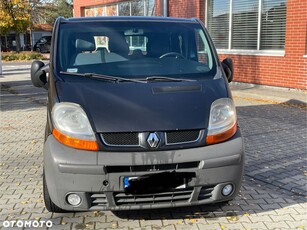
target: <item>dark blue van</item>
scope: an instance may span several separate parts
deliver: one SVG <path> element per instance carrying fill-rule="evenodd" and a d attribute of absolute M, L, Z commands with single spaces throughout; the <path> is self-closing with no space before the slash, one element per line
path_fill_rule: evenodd
<path fill-rule="evenodd" d="M 233 78 L 233 65 L 230 58 L 220 62 L 213 43 L 202 22 L 196 19 L 186 19 L 151 17 L 102 17 L 59 19 L 54 24 L 49 65 L 36 61 L 32 64 L 31 74 L 33 85 L 48 89 L 48 112 L 45 136 L 44 152 L 44 196 L 46 207 L 51 212 L 95 210 L 123 210 L 177 207 L 228 201 L 234 198 L 240 189 L 243 172 L 244 158 L 243 142 L 237 122 L 236 111 L 228 84 Z"/>

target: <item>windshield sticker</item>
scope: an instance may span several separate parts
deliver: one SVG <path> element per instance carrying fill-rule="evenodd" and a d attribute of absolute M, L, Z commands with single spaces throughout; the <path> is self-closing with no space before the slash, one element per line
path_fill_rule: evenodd
<path fill-rule="evenodd" d="M 67 72 L 74 73 L 78 72 L 78 69 L 76 68 L 69 68 L 68 67 Z"/>

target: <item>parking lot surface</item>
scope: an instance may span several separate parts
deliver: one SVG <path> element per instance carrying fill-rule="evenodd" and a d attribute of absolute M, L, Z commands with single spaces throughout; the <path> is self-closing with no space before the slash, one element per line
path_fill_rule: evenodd
<path fill-rule="evenodd" d="M 44 131 L 46 119 L 46 91 L 32 87 L 30 79 L 28 62 L 20 64 L 3 64 L 3 74 L 0 78 L 1 87 L 0 106 L 0 228 L 6 229 L 7 224 L 13 221 L 52 221 L 52 229 L 160 229 L 256 229 L 307 229 L 307 205 L 306 201 L 307 181 L 306 157 L 307 153 L 307 127 L 306 106 L 307 96 L 306 92 L 294 90 L 277 89 L 270 87 L 259 87 L 242 84 L 232 84 L 232 90 L 237 108 L 239 123 L 245 139 L 246 159 L 244 181 L 239 195 L 234 200 L 223 206 L 218 204 L 183 208 L 137 211 L 128 211 L 115 214 L 111 212 L 85 212 L 56 214 L 48 212 L 45 208 L 42 197 L 42 176 L 43 162 L 42 151 Z M 42 229 L 48 227 L 44 225 Z"/>

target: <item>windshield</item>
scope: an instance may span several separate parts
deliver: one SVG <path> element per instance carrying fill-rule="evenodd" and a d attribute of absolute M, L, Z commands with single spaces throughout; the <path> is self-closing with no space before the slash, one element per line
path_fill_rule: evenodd
<path fill-rule="evenodd" d="M 66 22 L 60 26 L 58 51 L 57 54 L 57 68 L 58 72 L 80 73 L 93 73 L 132 79 L 143 79 L 147 77 L 171 77 L 195 79 L 200 78 L 213 78 L 216 70 L 216 64 L 208 41 L 206 35 L 201 26 L 197 23 L 145 21 L 87 21 L 85 22 Z"/>

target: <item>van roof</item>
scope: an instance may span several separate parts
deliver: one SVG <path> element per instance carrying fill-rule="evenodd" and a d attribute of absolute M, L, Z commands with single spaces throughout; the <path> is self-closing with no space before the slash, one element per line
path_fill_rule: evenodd
<path fill-rule="evenodd" d="M 66 22 L 80 22 L 99 21 L 147 21 L 176 22 L 191 23 L 195 23 L 199 22 L 199 20 L 195 18 L 181 18 L 167 17 L 147 16 L 99 16 L 97 17 L 86 17 L 66 18 L 60 18 L 60 21 L 65 23 Z"/>

